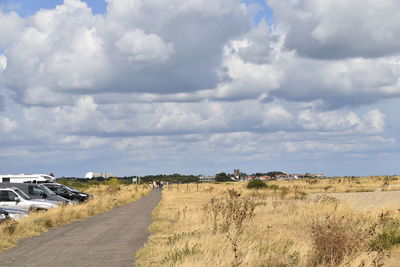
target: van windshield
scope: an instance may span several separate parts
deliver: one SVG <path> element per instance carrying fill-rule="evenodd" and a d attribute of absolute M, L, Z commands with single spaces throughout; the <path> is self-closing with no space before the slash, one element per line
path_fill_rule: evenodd
<path fill-rule="evenodd" d="M 26 200 L 30 200 L 31 198 L 22 191 L 21 190 L 17 188 L 13 188 L 16 193 L 22 198 Z"/>

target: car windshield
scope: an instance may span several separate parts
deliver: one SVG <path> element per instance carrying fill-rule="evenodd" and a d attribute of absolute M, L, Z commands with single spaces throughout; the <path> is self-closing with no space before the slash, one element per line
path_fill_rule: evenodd
<path fill-rule="evenodd" d="M 43 185 L 39 185 L 39 186 L 46 194 L 50 196 L 51 195 L 56 195 L 56 194 L 45 186 Z"/>
<path fill-rule="evenodd" d="M 66 186 L 64 187 L 73 192 L 81 192 L 76 189 Z"/>
<path fill-rule="evenodd" d="M 26 200 L 30 200 L 31 198 L 22 191 L 20 189 L 16 188 L 13 190 L 22 198 Z"/>

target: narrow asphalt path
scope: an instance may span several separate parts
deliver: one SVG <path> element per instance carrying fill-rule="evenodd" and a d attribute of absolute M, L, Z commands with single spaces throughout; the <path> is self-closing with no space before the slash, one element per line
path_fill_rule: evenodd
<path fill-rule="evenodd" d="M 87 267 L 91 266 L 102 267 L 123 267 L 127 266 L 132 267 L 134 263 L 133 255 L 146 241 L 149 235 L 147 229 L 151 222 L 151 213 L 162 197 L 159 190 L 156 189 L 151 191 L 148 195 L 134 202 L 114 209 L 108 212 L 66 225 L 61 226 L 50 230 L 42 235 L 22 240 L 14 247 L 6 251 L 0 252 L 0 266 L 10 266 L 29 267 L 44 266 L 49 267 L 58 266 L 67 267 L 71 266 L 75 267 Z"/>

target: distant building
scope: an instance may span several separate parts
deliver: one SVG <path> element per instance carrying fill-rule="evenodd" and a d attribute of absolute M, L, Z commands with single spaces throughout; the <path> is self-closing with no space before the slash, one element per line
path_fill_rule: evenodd
<path fill-rule="evenodd" d="M 317 174 L 305 173 L 304 176 L 304 178 L 325 178 L 325 175 L 323 174 Z"/>
<path fill-rule="evenodd" d="M 271 177 L 267 175 L 262 176 L 258 177 L 259 180 L 267 180 L 271 179 Z"/>
<path fill-rule="evenodd" d="M 205 176 L 201 175 L 200 177 L 199 175 L 199 182 L 215 182 L 215 176 Z"/>
<path fill-rule="evenodd" d="M 85 174 L 85 178 L 87 179 L 100 178 L 107 178 L 114 177 L 116 176 L 112 173 L 100 173 L 88 172 Z"/>

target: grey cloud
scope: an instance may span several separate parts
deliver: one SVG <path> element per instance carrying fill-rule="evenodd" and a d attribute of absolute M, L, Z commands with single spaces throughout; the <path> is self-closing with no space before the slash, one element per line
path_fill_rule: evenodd
<path fill-rule="evenodd" d="M 66 0 L 63 4 L 51 10 L 42 10 L 26 21 L 27 25 L 5 51 L 8 62 L 7 67 L 3 74 L 9 87 L 16 91 L 20 101 L 26 104 L 41 105 L 60 103 L 63 99 L 68 104 L 69 98 L 64 94 L 95 94 L 101 92 L 139 92 L 164 94 L 214 88 L 219 80 L 218 69 L 222 61 L 223 48 L 228 41 L 245 33 L 251 26 L 251 19 L 239 1 L 203 1 L 201 5 L 196 1 L 187 1 L 183 4 L 175 0 L 169 1 L 170 10 L 166 13 L 164 6 L 157 1 L 110 1 L 106 15 L 93 15 L 85 3 L 78 0 Z M 48 103 L 46 98 L 38 99 L 43 95 L 29 92 L 33 88 L 45 88 L 53 94 Z"/>
<path fill-rule="evenodd" d="M 137 103 L 133 104 L 125 103 L 97 105 L 92 97 L 85 96 L 78 99 L 74 105 L 53 108 L 31 107 L 23 112 L 28 124 L 43 129 L 48 129 L 49 133 L 85 136 L 111 137 L 181 135 L 203 133 L 222 133 L 243 131 L 267 133 L 281 131 L 311 131 L 334 132 L 365 134 L 380 133 L 385 129 L 385 115 L 377 109 L 360 114 L 345 110 L 322 112 L 303 105 L 287 102 L 280 103 L 276 101 L 265 103 L 254 100 L 239 101 L 234 103 L 222 102 L 174 103 Z"/>
<path fill-rule="evenodd" d="M 289 49 L 293 49 L 303 56 L 322 59 L 334 59 L 354 57 L 378 57 L 396 54 L 400 53 L 400 41 L 398 37 L 400 33 L 400 14 L 396 11 L 400 10 L 400 3 L 396 0 L 379 1 L 375 0 L 336 0 L 332 1 L 304 0 L 297 1 L 283 0 L 266 0 L 272 9 L 273 7 L 275 20 L 279 25 L 283 25 L 288 30 L 286 44 Z"/>
<path fill-rule="evenodd" d="M 281 57 L 282 62 L 276 63 L 284 68 L 285 77 L 281 81 L 281 85 L 279 89 L 271 92 L 271 95 L 282 97 L 294 101 L 311 101 L 320 99 L 324 100 L 325 108 L 333 109 L 348 106 L 358 106 L 377 102 L 387 98 L 395 98 L 400 96 L 400 81 L 399 77 L 400 69 L 398 63 L 399 57 L 375 59 L 349 59 L 333 61 L 323 61 L 298 57 L 292 53 L 283 53 Z"/>
<path fill-rule="evenodd" d="M 138 5 L 133 4 L 129 9 L 124 4 L 131 5 L 122 1 L 109 1 L 107 20 L 114 22 L 110 26 L 117 32 L 136 27 L 142 28 L 145 32 L 154 33 L 160 36 L 165 42 L 173 44 L 175 52 L 169 60 L 159 65 L 132 71 L 135 66 L 125 65 L 118 77 L 117 89 L 125 91 L 156 92 L 164 93 L 193 91 L 203 89 L 214 88 L 218 81 L 217 70 L 221 64 L 223 47 L 230 40 L 241 35 L 250 29 L 250 20 L 237 1 L 204 1 L 200 4 L 196 1 L 185 1 L 185 5 L 174 1 L 168 1 L 168 11 L 157 1 L 146 1 Z"/>

